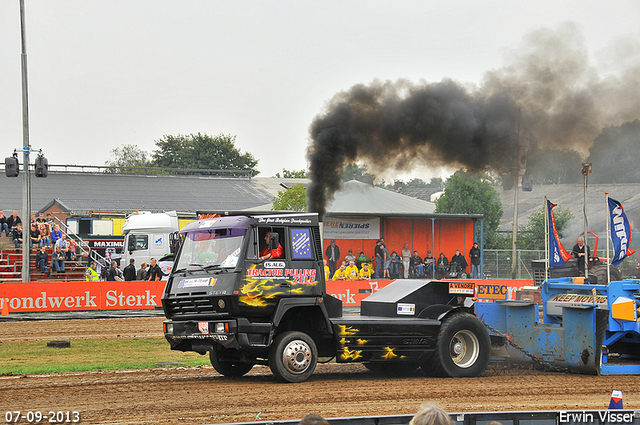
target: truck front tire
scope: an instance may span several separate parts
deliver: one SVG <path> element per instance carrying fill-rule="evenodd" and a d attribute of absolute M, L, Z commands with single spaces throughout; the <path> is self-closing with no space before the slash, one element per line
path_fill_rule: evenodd
<path fill-rule="evenodd" d="M 220 351 L 211 350 L 209 354 L 211 363 L 214 369 L 223 376 L 236 377 L 242 376 L 249 372 L 253 368 L 253 364 L 242 362 L 239 360 L 230 360 L 225 358 Z"/>
<path fill-rule="evenodd" d="M 308 335 L 302 332 L 292 331 L 288 331 L 280 334 L 275 338 L 269 353 L 268 363 L 273 374 L 281 381 L 293 383 L 302 382 L 309 378 L 316 368 L 318 356 L 316 345 L 312 338 Z"/>
<path fill-rule="evenodd" d="M 444 319 L 438 334 L 437 345 L 435 352 L 430 362 L 429 370 L 424 370 L 428 375 L 432 374 L 445 377 L 473 377 L 481 375 L 485 370 L 490 358 L 491 350 L 490 338 L 487 329 L 475 316 L 465 313 L 458 313 Z"/>

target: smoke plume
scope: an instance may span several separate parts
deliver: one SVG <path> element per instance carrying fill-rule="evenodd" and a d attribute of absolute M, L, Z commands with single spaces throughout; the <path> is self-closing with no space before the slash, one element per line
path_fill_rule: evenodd
<path fill-rule="evenodd" d="M 358 84 L 333 96 L 324 112 L 315 117 L 310 127 L 311 142 L 308 153 L 312 181 L 307 191 L 309 210 L 324 215 L 327 203 L 340 187 L 342 167 L 360 160 L 374 173 L 390 169 L 409 172 L 415 165 L 464 167 L 470 171 L 506 171 L 516 166 L 523 147 L 533 140 L 538 148 L 572 149 L 584 154 L 605 125 L 617 125 L 640 116 L 640 68 L 636 61 L 628 61 L 619 75 L 602 78 L 590 63 L 582 35 L 574 24 L 568 23 L 555 30 L 539 29 L 527 35 L 522 44 L 508 59 L 509 65 L 486 73 L 481 85 L 471 88 L 448 78 L 440 82 L 374 81 L 369 84 Z"/>

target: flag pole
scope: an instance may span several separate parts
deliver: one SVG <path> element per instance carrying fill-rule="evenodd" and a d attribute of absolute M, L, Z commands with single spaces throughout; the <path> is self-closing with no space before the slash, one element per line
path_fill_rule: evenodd
<path fill-rule="evenodd" d="M 610 270 L 610 263 L 611 265 L 609 246 L 611 237 L 610 233 L 609 206 L 608 198 L 609 200 L 609 192 L 605 192 L 605 210 L 606 218 L 605 216 L 606 227 L 607 249 L 606 247 L 607 275 L 607 285 L 611 281 Z"/>
<path fill-rule="evenodd" d="M 545 280 L 547 280 L 549 276 L 549 263 L 550 259 L 549 244 L 549 221 L 548 204 L 548 200 L 546 195 L 544 198 L 544 213 L 545 221 L 544 219 L 545 233 L 545 249 L 546 257 L 545 266 Z"/>

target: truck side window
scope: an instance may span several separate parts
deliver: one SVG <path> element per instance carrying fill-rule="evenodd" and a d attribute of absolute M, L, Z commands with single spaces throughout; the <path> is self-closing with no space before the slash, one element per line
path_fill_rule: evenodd
<path fill-rule="evenodd" d="M 266 255 L 269 251 L 267 246 L 268 244 L 266 236 L 272 232 L 278 234 L 279 243 L 278 245 L 280 249 L 275 249 L 273 253 L 280 252 L 274 256 L 273 259 L 286 259 L 286 251 L 284 250 L 285 242 L 285 235 L 284 228 L 278 227 L 274 227 L 272 228 L 260 228 L 258 233 L 259 239 L 258 243 L 260 256 Z"/>
<path fill-rule="evenodd" d="M 311 248 L 311 230 L 308 228 L 290 228 L 290 239 L 292 246 L 292 259 L 313 259 L 313 252 Z"/>
<path fill-rule="evenodd" d="M 128 239 L 128 251 L 144 250 L 148 250 L 148 235 L 130 235 Z"/>

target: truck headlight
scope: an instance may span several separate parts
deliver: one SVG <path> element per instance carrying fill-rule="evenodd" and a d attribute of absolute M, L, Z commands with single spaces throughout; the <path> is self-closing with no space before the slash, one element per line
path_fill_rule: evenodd
<path fill-rule="evenodd" d="M 171 323 L 166 323 L 165 326 L 165 333 L 169 334 L 173 334 L 173 329 L 174 331 L 173 324 Z"/>
<path fill-rule="evenodd" d="M 215 323 L 215 333 L 224 333 L 225 331 L 225 323 Z"/>

